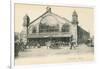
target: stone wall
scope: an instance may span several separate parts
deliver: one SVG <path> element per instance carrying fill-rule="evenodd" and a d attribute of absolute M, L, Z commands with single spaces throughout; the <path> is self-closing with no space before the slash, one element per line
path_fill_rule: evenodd
<path fill-rule="evenodd" d="M 77 30 L 78 32 L 77 31 L 78 39 L 78 43 L 85 43 L 90 37 L 90 33 L 86 31 L 80 27 L 78 26 Z"/>

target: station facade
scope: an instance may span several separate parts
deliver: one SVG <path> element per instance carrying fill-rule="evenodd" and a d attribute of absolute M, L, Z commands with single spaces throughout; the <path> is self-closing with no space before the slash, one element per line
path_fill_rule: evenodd
<path fill-rule="evenodd" d="M 37 18 L 34 20 L 30 22 L 30 17 L 27 15 L 24 16 L 23 21 L 24 22 L 23 25 L 23 29 L 21 33 L 21 36 L 23 40 L 27 39 L 27 42 L 33 43 L 36 42 L 34 43 L 38 42 L 42 42 L 43 45 L 45 45 L 45 42 L 48 41 L 60 41 L 68 43 L 72 40 L 73 40 L 77 43 L 76 44 L 82 43 L 89 39 L 90 37 L 90 36 L 89 32 L 88 32 L 82 28 L 78 25 L 79 23 L 78 19 L 78 15 L 76 11 L 74 10 L 73 9 L 72 17 L 72 21 L 69 21 L 69 20 L 54 13 L 52 11 L 50 7 L 47 7 L 46 10 L 46 12 L 45 12 Z"/>

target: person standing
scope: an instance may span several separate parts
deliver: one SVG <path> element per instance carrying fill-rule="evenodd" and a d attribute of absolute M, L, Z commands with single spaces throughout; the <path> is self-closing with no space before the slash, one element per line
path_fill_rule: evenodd
<path fill-rule="evenodd" d="M 46 43 L 47 49 L 51 46 L 51 41 L 47 41 Z"/>
<path fill-rule="evenodd" d="M 70 49 L 75 48 L 75 43 L 76 45 L 75 39 L 74 41 L 73 36 L 71 36 L 70 43 Z"/>
<path fill-rule="evenodd" d="M 24 51 L 24 44 L 21 38 L 20 43 L 20 47 L 21 51 Z"/>
<path fill-rule="evenodd" d="M 15 51 L 14 49 L 15 53 L 15 59 L 17 57 L 20 49 L 20 45 L 19 47 L 20 44 L 18 40 L 16 40 L 15 43 Z"/>

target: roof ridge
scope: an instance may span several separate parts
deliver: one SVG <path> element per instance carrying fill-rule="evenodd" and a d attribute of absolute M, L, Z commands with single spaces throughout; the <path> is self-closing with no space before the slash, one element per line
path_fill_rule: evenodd
<path fill-rule="evenodd" d="M 48 13 L 48 11 L 45 12 L 41 15 L 29 23 L 29 25 L 30 25 L 37 20 L 44 15 Z M 59 15 L 52 12 L 50 13 L 64 20 L 66 20 L 71 23 L 69 20 L 64 17 L 59 16 Z"/>
<path fill-rule="evenodd" d="M 82 27 L 78 25 L 78 27 L 85 31 L 85 32 L 89 33 L 89 31 L 88 31 Z"/>
<path fill-rule="evenodd" d="M 64 20 L 66 19 L 69 23 L 70 21 L 64 17 L 62 17 L 54 13 L 51 13 L 59 17 Z"/>
<path fill-rule="evenodd" d="M 32 21 L 31 21 L 29 25 L 33 23 L 34 22 L 47 13 L 47 11 L 45 12 L 41 15 Z"/>

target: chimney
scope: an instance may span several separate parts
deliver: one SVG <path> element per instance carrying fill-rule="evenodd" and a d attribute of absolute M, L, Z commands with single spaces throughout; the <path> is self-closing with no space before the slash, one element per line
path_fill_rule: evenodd
<path fill-rule="evenodd" d="M 47 12 L 51 12 L 51 8 L 50 7 L 46 7 Z"/>

